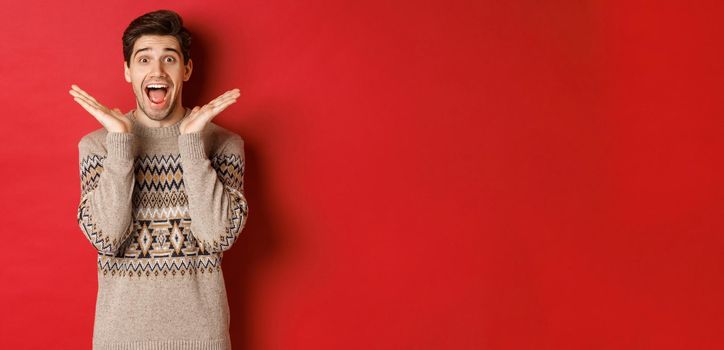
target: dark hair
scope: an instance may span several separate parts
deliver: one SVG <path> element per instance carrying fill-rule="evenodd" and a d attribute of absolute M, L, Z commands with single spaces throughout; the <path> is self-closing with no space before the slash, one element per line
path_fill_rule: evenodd
<path fill-rule="evenodd" d="M 144 35 L 170 35 L 176 37 L 179 43 L 183 56 L 184 64 L 187 64 L 190 57 L 191 34 L 183 25 L 182 18 L 174 11 L 162 9 L 144 14 L 138 17 L 131 22 L 125 30 L 122 38 L 124 59 L 127 65 L 130 66 L 130 60 L 134 44 L 137 39 Z"/>

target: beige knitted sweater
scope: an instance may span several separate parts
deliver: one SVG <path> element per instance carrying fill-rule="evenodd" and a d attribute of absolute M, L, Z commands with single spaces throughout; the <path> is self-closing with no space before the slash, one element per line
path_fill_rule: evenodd
<path fill-rule="evenodd" d="M 79 142 L 81 194 L 77 217 L 80 228 L 97 252 L 98 288 L 93 336 L 93 349 L 207 349 L 222 350 L 231 349 L 229 330 L 230 316 L 221 264 L 223 253 L 233 245 L 246 223 L 248 208 L 244 193 L 244 143 L 240 136 L 212 122 L 201 132 L 181 134 L 179 128 L 180 122 L 168 127 L 149 128 L 135 121 L 131 110 L 127 115 L 133 120 L 133 131 L 129 133 L 107 132 L 104 127 L 85 135 Z"/>

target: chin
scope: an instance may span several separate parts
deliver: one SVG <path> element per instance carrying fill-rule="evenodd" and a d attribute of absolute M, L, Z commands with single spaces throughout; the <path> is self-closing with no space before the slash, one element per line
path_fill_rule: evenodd
<path fill-rule="evenodd" d="M 175 101 L 171 102 L 166 108 L 160 110 L 152 107 L 149 100 L 141 99 L 142 103 L 138 105 L 142 108 L 140 108 L 148 118 L 152 120 L 159 121 L 163 120 L 170 116 L 174 109 L 176 105 Z"/>

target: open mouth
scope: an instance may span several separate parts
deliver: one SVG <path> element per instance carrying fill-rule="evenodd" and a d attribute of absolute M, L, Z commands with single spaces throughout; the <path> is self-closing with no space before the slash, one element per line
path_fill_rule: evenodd
<path fill-rule="evenodd" d="M 161 107 L 165 105 L 168 89 L 168 85 L 164 83 L 151 83 L 145 86 L 145 90 L 147 97 L 154 107 L 155 106 Z"/>

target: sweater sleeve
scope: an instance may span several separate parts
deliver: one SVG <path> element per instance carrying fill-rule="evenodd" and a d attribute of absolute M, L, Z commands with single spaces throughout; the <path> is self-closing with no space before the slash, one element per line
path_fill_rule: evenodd
<path fill-rule="evenodd" d="M 78 223 L 85 236 L 100 254 L 112 256 L 118 253 L 119 248 L 131 233 L 132 225 L 132 197 L 134 185 L 134 158 L 133 149 L 134 135 L 130 133 L 108 132 L 106 136 L 106 153 L 90 138 L 84 138 L 79 142 L 81 191 L 81 196 L 77 216 Z"/>
<path fill-rule="evenodd" d="M 180 134 L 178 139 L 183 175 L 183 181 L 188 200 L 189 211 L 191 218 L 191 232 L 203 250 L 216 253 L 225 251 L 231 248 L 245 225 L 248 215 L 248 208 L 243 188 L 243 179 L 245 163 L 243 139 L 237 135 L 231 136 L 219 150 L 209 158 L 206 153 L 201 132 Z"/>

